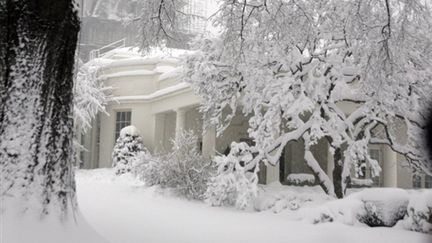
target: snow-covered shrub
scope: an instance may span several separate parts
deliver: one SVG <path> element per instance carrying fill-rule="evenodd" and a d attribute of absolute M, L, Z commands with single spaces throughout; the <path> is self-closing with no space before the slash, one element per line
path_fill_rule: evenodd
<path fill-rule="evenodd" d="M 270 210 L 275 213 L 278 213 L 284 210 L 296 211 L 302 208 L 306 205 L 312 204 L 316 204 L 320 205 L 334 199 L 333 197 L 326 195 L 324 191 L 318 186 L 308 187 L 303 187 L 289 186 L 283 185 L 279 182 L 274 182 L 268 185 L 259 185 L 259 189 L 257 197 L 254 200 L 254 209 L 257 211 L 261 211 Z"/>
<path fill-rule="evenodd" d="M 170 188 L 180 195 L 184 196 L 187 198 L 200 200 L 204 198 L 204 193 L 207 189 L 207 184 L 212 172 L 212 166 L 211 161 L 207 161 L 201 154 L 198 149 L 198 142 L 197 138 L 192 131 L 182 131 L 177 139 L 172 140 L 173 150 L 165 155 L 151 157 L 147 159 L 142 166 L 142 173 L 141 175 L 147 185 L 159 185 L 163 188 Z"/>
<path fill-rule="evenodd" d="M 295 174 L 289 174 L 287 177 L 287 181 L 289 185 L 293 185 L 300 186 L 308 185 L 310 186 L 314 185 L 315 181 L 315 176 L 311 174 L 302 173 L 299 173 Z"/>
<path fill-rule="evenodd" d="M 256 184 L 252 183 L 248 175 L 253 175 L 237 171 L 234 171 L 230 173 L 225 173 L 219 174 L 212 178 L 211 179 L 208 185 L 208 189 L 206 192 L 207 203 L 213 206 L 232 205 L 239 209 L 244 209 L 248 207 L 253 201 L 256 195 Z"/>
<path fill-rule="evenodd" d="M 135 164 L 138 164 L 144 155 L 148 153 L 146 149 L 143 144 L 142 139 L 137 130 L 134 126 L 127 126 L 120 131 L 120 135 L 115 144 L 112 155 L 113 165 L 116 171 L 116 174 L 122 174 L 131 171 Z"/>
<path fill-rule="evenodd" d="M 258 180 L 257 175 L 258 165 L 254 170 L 254 172 L 246 171 L 242 164 L 246 161 L 251 159 L 251 154 L 247 149 L 248 147 L 246 143 L 233 143 L 231 146 L 231 151 L 227 156 L 223 155 L 215 157 L 214 161 L 215 161 L 218 168 L 216 175 L 212 177 L 208 185 L 208 188 L 205 195 L 207 203 L 213 206 L 229 205 L 233 205 L 240 209 L 244 209 L 250 205 L 257 194 L 257 182 Z"/>
<path fill-rule="evenodd" d="M 298 218 L 304 221 L 309 222 L 315 224 L 329 222 L 337 222 L 349 225 L 354 225 L 360 223 L 359 219 L 365 215 L 366 215 L 366 210 L 364 209 L 364 205 L 362 201 L 358 199 L 349 196 L 343 199 L 331 200 L 320 204 L 316 207 L 304 207 L 299 210 Z"/>
<path fill-rule="evenodd" d="M 402 189 L 392 188 L 373 188 L 369 189 L 366 189 L 360 192 L 353 194 L 352 197 L 361 200 L 366 211 L 366 213 L 358 219 L 362 222 L 370 226 L 386 226 L 390 227 L 395 225 L 397 221 L 403 219 L 407 211 L 407 206 L 409 201 L 409 197 L 408 192 Z"/>
<path fill-rule="evenodd" d="M 426 190 L 419 193 L 416 193 L 410 197 L 410 198 L 407 210 L 407 214 L 404 219 L 399 223 L 405 229 L 419 232 L 428 233 L 432 233 L 432 190 Z"/>
<path fill-rule="evenodd" d="M 146 154 L 146 155 L 140 157 L 138 161 L 134 166 L 132 170 L 136 177 L 141 180 L 144 181 L 147 186 L 152 186 L 160 184 L 160 180 L 161 178 L 159 173 L 160 169 L 160 163 L 162 163 L 159 156 L 154 156 L 150 154 Z"/>
<path fill-rule="evenodd" d="M 351 180 L 350 187 L 355 188 L 367 187 L 371 187 L 373 184 L 373 180 L 369 179 L 364 179 L 354 178 L 349 179 Z"/>

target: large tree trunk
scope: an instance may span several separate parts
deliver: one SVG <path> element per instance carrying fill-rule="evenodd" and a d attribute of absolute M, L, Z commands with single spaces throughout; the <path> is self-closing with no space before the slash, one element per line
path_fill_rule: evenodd
<path fill-rule="evenodd" d="M 64 215 L 75 208 L 75 185 L 72 167 L 72 131 L 73 127 L 72 110 L 73 67 L 79 22 L 71 0 L 0 0 L 0 133 L 1 197 L 6 200 L 15 199 L 20 201 L 25 209 L 35 209 L 43 214 L 58 213 Z"/>
<path fill-rule="evenodd" d="M 346 192 L 347 186 L 350 182 L 350 174 L 344 175 L 343 170 L 344 170 L 343 165 L 344 167 L 343 156 L 343 148 L 337 148 L 335 149 L 334 158 L 333 183 L 334 187 L 337 198 L 343 198 Z"/>
<path fill-rule="evenodd" d="M 342 184 L 342 173 L 343 169 L 342 152 L 340 148 L 336 148 L 335 150 L 334 157 L 334 161 L 333 178 L 333 182 L 335 193 L 338 199 L 339 198 L 343 198 L 344 194 Z"/>

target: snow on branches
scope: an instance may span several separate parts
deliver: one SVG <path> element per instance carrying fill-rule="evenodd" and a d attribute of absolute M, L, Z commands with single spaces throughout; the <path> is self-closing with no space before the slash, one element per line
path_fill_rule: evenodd
<path fill-rule="evenodd" d="M 368 163 L 376 175 L 381 170 L 378 162 L 369 155 L 368 144 L 378 144 L 390 146 L 392 150 L 402 155 L 414 168 L 432 173 L 432 165 L 424 152 L 422 137 L 425 121 L 424 114 L 432 87 L 429 80 L 432 76 L 432 49 L 431 12 L 419 1 L 372 1 L 368 2 L 324 0 L 317 1 L 257 0 L 222 1 L 219 11 L 213 22 L 223 29 L 218 37 L 207 37 L 197 43 L 198 49 L 186 62 L 186 78 L 203 98 L 202 110 L 208 124 L 217 125 L 219 135 L 229 124 L 237 109 L 250 117 L 248 133 L 256 144 L 248 149 L 253 157 L 243 163 L 244 171 L 248 171 L 262 163 L 276 165 L 287 142 L 304 139 L 305 161 L 317 177 L 324 190 L 331 195 L 343 196 L 350 176 L 351 168 L 363 163 Z M 333 174 L 334 186 L 309 149 L 320 140 L 327 141 L 335 157 L 335 165 L 340 173 Z M 235 156 L 232 151 L 229 156 Z"/>
<path fill-rule="evenodd" d="M 182 24 L 185 25 L 186 13 L 182 9 L 187 2 L 184 0 L 150 0 L 140 2 L 140 14 L 133 20 L 139 22 L 140 32 L 140 48 L 143 50 L 148 51 L 150 47 L 159 46 L 163 45 L 170 41 L 181 41 L 182 37 L 181 32 L 181 28 Z"/>
<path fill-rule="evenodd" d="M 213 206 L 229 205 L 233 205 L 240 209 L 244 209 L 250 205 L 257 195 L 257 187 L 256 187 L 258 179 L 257 174 L 260 166 L 257 166 L 249 171 L 245 170 L 244 163 L 251 160 L 252 156 L 249 150 L 249 146 L 245 143 L 236 143 L 234 142 L 231 147 L 231 153 L 225 157 L 224 155 L 215 157 L 215 161 L 217 166 L 217 172 L 215 176 L 211 178 L 208 184 L 208 188 L 205 195 L 207 203 Z"/>
<path fill-rule="evenodd" d="M 105 112 L 105 107 L 112 97 L 109 94 L 111 87 L 107 87 L 97 78 L 98 72 L 101 66 L 102 59 L 94 59 L 83 65 L 82 60 L 78 60 L 78 71 L 75 78 L 73 93 L 74 91 L 74 123 L 80 126 L 85 133 L 91 126 L 92 121 L 99 112 Z"/>

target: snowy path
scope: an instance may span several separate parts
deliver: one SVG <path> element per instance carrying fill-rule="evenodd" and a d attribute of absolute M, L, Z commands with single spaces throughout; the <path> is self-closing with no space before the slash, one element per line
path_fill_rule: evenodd
<path fill-rule="evenodd" d="M 214 208 L 198 202 L 192 202 L 158 194 L 151 189 L 137 185 L 131 186 L 130 182 L 120 180 L 112 181 L 108 176 L 111 172 L 107 170 L 98 170 L 98 172 L 88 171 L 78 171 L 77 176 L 77 183 L 78 199 L 82 212 L 94 229 L 113 243 L 160 243 L 164 242 L 185 243 L 204 243 L 208 242 L 223 243 L 236 243 L 245 242 L 252 243 L 301 242 L 326 243 L 361 242 L 400 243 L 432 242 L 432 237 L 429 235 L 395 229 L 381 228 L 353 227 L 335 223 L 313 225 L 305 223 L 287 220 L 282 215 L 269 212 L 256 213 L 240 211 L 224 208 Z"/>

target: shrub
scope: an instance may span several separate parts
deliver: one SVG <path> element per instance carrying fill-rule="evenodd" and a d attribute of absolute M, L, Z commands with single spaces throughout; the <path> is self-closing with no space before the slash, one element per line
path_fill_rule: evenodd
<path fill-rule="evenodd" d="M 403 220 L 401 221 L 401 225 L 406 229 L 419 232 L 426 233 L 432 233 L 432 190 L 426 190 L 419 193 L 416 193 L 410 197 L 410 199 L 407 210 L 407 214 Z"/>
<path fill-rule="evenodd" d="M 391 227 L 395 225 L 399 219 L 403 219 L 407 211 L 407 207 L 409 199 L 409 196 L 406 190 L 401 189 L 393 188 L 373 188 L 369 189 L 366 189 L 352 196 L 362 201 L 365 209 L 365 214 L 360 217 L 359 221 L 366 224 L 370 226 L 384 226 Z"/>
<path fill-rule="evenodd" d="M 244 143 L 233 143 L 230 153 L 226 156 L 224 155 L 215 157 L 215 161 L 218 168 L 217 173 L 211 178 L 205 195 L 207 203 L 214 206 L 230 205 L 240 209 L 244 209 L 252 204 L 257 195 L 257 183 L 258 179 L 255 170 L 254 172 L 246 171 L 242 165 L 243 162 L 248 160 L 250 155 L 247 150 L 248 146 Z"/>
<path fill-rule="evenodd" d="M 173 148 L 171 152 L 160 156 L 150 157 L 146 157 L 137 170 L 148 186 L 159 185 L 163 188 L 171 188 L 179 194 L 187 198 L 200 200 L 204 198 L 204 193 L 207 189 L 207 184 L 212 171 L 211 161 L 207 162 L 205 158 L 199 153 L 197 138 L 191 131 L 183 131 L 176 140 L 172 141 Z"/>
<path fill-rule="evenodd" d="M 289 174 L 286 179 L 287 179 L 287 183 L 288 185 L 301 186 L 313 186 L 315 183 L 315 176 L 311 174 L 301 173 L 296 173 L 298 174 L 291 173 L 293 174 Z"/>
<path fill-rule="evenodd" d="M 137 130 L 134 126 L 127 126 L 121 130 L 119 138 L 117 140 L 112 153 L 113 166 L 115 169 L 117 175 L 125 173 L 131 171 L 134 166 L 141 158 L 143 156 L 148 153 L 143 144 L 142 139 Z"/>

